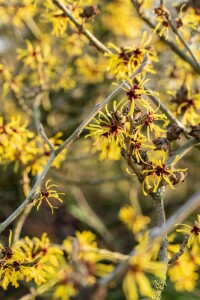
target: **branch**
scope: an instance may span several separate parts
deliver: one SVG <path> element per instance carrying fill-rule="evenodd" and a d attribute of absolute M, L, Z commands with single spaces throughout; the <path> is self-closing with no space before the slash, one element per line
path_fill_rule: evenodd
<path fill-rule="evenodd" d="M 172 264 L 173 263 L 177 260 L 178 260 L 179 257 L 183 254 L 188 242 L 189 236 L 190 235 L 186 234 L 182 243 L 180 247 L 180 249 L 170 260 L 169 258 L 168 264 Z"/>
<path fill-rule="evenodd" d="M 87 37 L 94 46 L 99 50 L 104 53 L 107 52 L 107 53 L 111 53 L 111 51 L 103 44 L 88 30 L 83 28 L 82 24 L 79 23 L 74 17 L 71 13 L 69 9 L 62 3 L 58 0 L 53 0 L 53 3 L 63 11 L 64 15 L 70 19 L 74 24 L 77 28 L 79 32 L 80 32 Z"/>
<path fill-rule="evenodd" d="M 193 137 L 188 141 L 181 147 L 171 156 L 169 158 L 167 162 L 167 165 L 172 165 L 175 161 L 176 163 L 184 156 L 185 156 L 194 145 L 199 144 L 199 141 L 195 138 Z"/>
<path fill-rule="evenodd" d="M 179 39 L 190 55 L 194 61 L 198 69 L 199 68 L 200 70 L 200 65 L 198 61 L 198 60 L 195 55 L 191 49 L 185 41 L 181 34 L 180 33 L 177 29 L 175 25 L 174 24 L 171 19 L 168 19 L 168 21 L 172 29 L 175 34 Z"/>
<path fill-rule="evenodd" d="M 159 36 L 159 34 L 160 30 L 157 31 L 159 39 L 170 47 L 173 52 L 175 53 L 186 62 L 199 74 L 200 74 L 200 66 L 196 64 L 197 63 L 186 54 L 175 44 L 171 41 L 167 39 L 162 35 L 163 36 Z M 143 21 L 148 24 L 150 28 L 155 29 L 155 24 L 151 22 L 151 20 L 146 16 L 142 14 L 139 10 L 139 8 L 135 0 L 131 0 L 134 7 L 135 7 L 136 11 Z"/>
<path fill-rule="evenodd" d="M 35 194 L 38 187 L 42 182 L 49 170 L 52 164 L 56 157 L 62 150 L 68 146 L 77 139 L 79 138 L 80 134 L 83 130 L 88 124 L 103 107 L 118 93 L 125 84 L 127 84 L 128 80 L 124 82 L 113 91 L 102 103 L 98 103 L 91 112 L 85 119 L 78 127 L 60 147 L 51 153 L 51 155 L 45 167 L 35 183 L 29 195 L 19 207 L 2 223 L 0 225 L 0 233 L 4 231 L 24 210 L 33 200 L 36 196 Z M 143 71 L 144 68 L 148 62 L 148 55 L 146 55 L 142 63 L 138 68 L 129 78 L 133 78 Z"/>
<path fill-rule="evenodd" d="M 189 215 L 196 209 L 200 206 L 200 190 L 199 190 L 188 199 L 185 204 L 183 204 L 181 208 L 180 208 L 167 220 L 166 225 L 165 227 L 159 228 L 157 227 L 150 230 L 150 237 L 149 242 L 147 246 L 146 251 L 149 251 L 161 237 L 163 237 L 169 233 L 173 230 L 176 223 L 180 223 L 187 218 L 188 214 Z M 99 281 L 99 285 L 103 286 L 107 286 L 113 281 L 120 277 L 127 271 L 129 264 L 129 259 L 127 259 L 116 267 L 113 271 L 105 277 L 100 279 Z M 137 251 L 133 250 L 129 253 L 129 257 L 134 257 L 132 256 L 136 255 L 136 252 Z"/>
<path fill-rule="evenodd" d="M 55 149 L 53 145 L 46 135 L 44 131 L 43 125 L 40 123 L 38 130 L 41 137 L 44 141 L 49 147 L 50 151 L 53 152 L 55 151 Z"/>
<path fill-rule="evenodd" d="M 129 80 L 126 80 L 117 87 L 103 102 L 96 104 L 96 105 L 91 112 L 85 119 L 72 134 L 59 148 L 55 150 L 56 155 L 62 151 L 65 147 L 69 145 L 77 139 L 80 135 L 83 130 L 88 124 L 103 107 L 123 88 L 129 81 Z M 140 73 L 142 72 L 145 67 L 148 63 L 148 55 L 145 55 L 143 61 L 136 71 L 130 76 L 130 79 L 131 79 L 135 77 Z"/>

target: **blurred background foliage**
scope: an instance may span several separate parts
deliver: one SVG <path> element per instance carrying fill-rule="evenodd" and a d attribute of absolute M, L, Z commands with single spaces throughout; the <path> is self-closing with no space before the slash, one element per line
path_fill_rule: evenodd
<path fill-rule="evenodd" d="M 66 139 L 76 128 L 96 104 L 104 99 L 116 87 L 111 84 L 117 80 L 109 73 L 108 68 L 107 58 L 100 52 L 64 17 L 60 16 L 61 12 L 55 6 L 52 1 L 14 0 L 6 1 L 0 0 L 0 80 L 1 84 L 0 103 L 0 111 L 5 123 L 10 121 L 11 117 L 20 115 L 22 122 L 28 121 L 28 129 L 36 134 L 39 123 L 43 124 L 46 133 L 49 138 L 54 136 L 58 132 L 63 132 L 62 140 Z M 64 192 L 63 202 L 53 214 L 47 205 L 43 204 L 38 212 L 34 207 L 25 222 L 21 235 L 36 236 L 41 237 L 42 233 L 46 231 L 52 242 L 59 243 L 69 235 L 74 235 L 75 231 L 90 230 L 97 234 L 99 247 L 127 253 L 132 249 L 135 242 L 133 234 L 120 221 L 118 216 L 120 208 L 124 205 L 128 204 L 140 206 L 144 215 L 150 216 L 151 222 L 150 227 L 156 226 L 154 204 L 150 197 L 144 197 L 136 177 L 128 175 L 126 171 L 126 163 L 121 159 L 117 161 L 99 161 L 99 154 L 92 145 L 92 139 L 85 139 L 86 129 L 81 137 L 69 147 L 65 158 L 57 169 L 52 167 L 47 177 L 57 184 L 60 192 Z M 105 0 L 103 1 L 63 1 L 73 7 L 76 16 L 80 22 L 85 22 L 84 26 L 93 32 L 106 47 L 110 41 L 119 47 L 140 45 L 142 33 L 146 30 L 150 35 L 153 31 L 140 19 L 130 0 Z M 161 101 L 169 104 L 172 97 L 168 91 L 177 91 L 186 80 L 194 94 L 200 91 L 196 75 L 189 65 L 182 60 L 154 34 L 152 38 L 151 46 L 157 52 L 158 61 L 153 63 L 156 74 L 148 74 L 151 88 L 159 93 Z M 15 168 L 16 161 L 0 165 L 0 195 L 1 201 L 0 222 L 4 221 L 19 205 L 25 199 L 23 165 Z M 173 190 L 167 190 L 167 198 L 165 204 L 167 217 L 171 215 L 199 187 L 199 161 L 198 146 L 185 157 L 180 166 L 188 169 L 188 175 L 185 182 Z M 199 287 L 191 294 L 176 291 L 170 282 L 162 299 L 199 299 L 200 295 Z M 17 290 L 11 287 L 5 292 L 0 291 L 0 299 L 17 299 L 25 293 L 26 285 Z M 98 5 L 98 12 L 94 17 L 84 20 L 80 16 L 85 5 Z M 159 1 L 147 1 L 143 2 L 143 9 L 149 14 L 150 18 L 155 18 L 153 8 L 157 6 Z M 119 287 L 115 287 L 109 292 L 108 299 L 112 300 L 125 299 Z M 178 14 L 178 9 L 183 1 L 166 1 L 174 15 Z M 200 8 L 198 4 L 194 5 L 195 1 L 184 1 L 193 10 L 199 21 L 199 14 Z M 31 187 L 38 176 L 29 172 L 28 179 Z M 199 40 L 192 30 L 184 37 Z M 34 54 L 41 61 L 40 69 L 34 59 Z M 2 239 L 7 240 L 8 230 L 3 233 Z M 124 97 L 121 92 L 116 98 Z M 184 142 L 184 138 L 180 139 L 179 145 Z M 10 229 L 15 227 L 16 220 Z"/>

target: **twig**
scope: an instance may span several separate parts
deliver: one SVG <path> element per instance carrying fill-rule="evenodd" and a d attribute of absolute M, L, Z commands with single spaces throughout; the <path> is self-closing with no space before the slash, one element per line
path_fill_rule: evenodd
<path fill-rule="evenodd" d="M 87 37 L 94 46 L 99 50 L 104 53 L 107 52 L 107 53 L 111 53 L 111 51 L 103 44 L 88 30 L 83 28 L 82 24 L 79 23 L 74 17 L 71 13 L 69 9 L 62 3 L 58 0 L 53 0 L 53 3 L 62 10 L 65 15 L 66 16 L 72 21 L 79 31 L 80 32 Z"/>
<path fill-rule="evenodd" d="M 55 149 L 53 145 L 46 135 L 44 131 L 43 125 L 40 123 L 39 128 L 38 130 L 40 135 L 44 141 L 49 147 L 50 151 L 53 152 L 55 151 Z"/>
<path fill-rule="evenodd" d="M 125 81 L 118 87 L 101 103 L 97 104 L 91 112 L 85 119 L 78 127 L 60 147 L 51 153 L 51 155 L 46 165 L 41 174 L 36 181 L 29 195 L 19 207 L 2 223 L 0 225 L 0 233 L 6 229 L 24 210 L 30 202 L 32 202 L 37 189 L 45 177 L 49 170 L 52 164 L 56 157 L 62 150 L 68 146 L 77 139 L 79 138 L 80 134 L 88 124 L 95 116 L 121 89 L 128 81 Z M 148 62 L 148 55 L 146 55 L 142 63 L 138 68 L 129 78 L 133 78 L 143 71 L 144 68 Z"/>
<path fill-rule="evenodd" d="M 170 47 L 173 52 L 175 53 L 186 62 L 199 74 L 200 74 L 200 65 L 199 67 L 193 59 L 192 59 L 186 54 L 175 44 L 171 41 L 163 36 L 164 35 L 160 36 L 159 34 L 160 30 L 157 31 L 159 39 Z M 143 21 L 148 24 L 150 28 L 155 29 L 155 24 L 151 22 L 151 21 L 148 17 L 144 15 L 139 11 L 138 6 L 135 0 L 131 0 L 134 7 L 135 7 L 136 11 Z"/>
<path fill-rule="evenodd" d="M 37 189 L 40 184 L 45 177 L 53 162 L 56 156 L 54 152 L 53 152 L 50 157 L 43 171 L 35 183 L 29 195 L 19 207 L 7 218 L 4 222 L 0 224 L 0 233 L 2 232 L 16 219 L 24 210 L 34 199 L 38 197 L 38 195 L 35 195 Z"/>
<path fill-rule="evenodd" d="M 193 146 L 199 143 L 199 141 L 195 138 L 193 137 L 188 141 L 181 147 L 170 157 L 169 158 L 166 165 L 172 165 L 175 161 L 176 163 L 185 155 L 186 155 Z"/>
<path fill-rule="evenodd" d="M 181 34 L 180 33 L 177 29 L 175 25 L 174 24 L 171 19 L 168 19 L 169 25 L 170 25 L 172 29 L 175 34 L 179 39 L 190 55 L 194 61 L 198 68 L 200 68 L 200 63 L 199 63 L 197 58 L 189 46 L 185 41 Z"/>
<path fill-rule="evenodd" d="M 182 243 L 180 247 L 180 249 L 170 260 L 169 258 L 168 264 L 172 264 L 173 263 L 177 260 L 178 260 L 181 255 L 183 254 L 188 242 L 189 236 L 190 235 L 186 234 Z"/>

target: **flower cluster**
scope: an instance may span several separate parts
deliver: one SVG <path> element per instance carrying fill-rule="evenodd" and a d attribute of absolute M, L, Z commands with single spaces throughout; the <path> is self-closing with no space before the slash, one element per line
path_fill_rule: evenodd
<path fill-rule="evenodd" d="M 15 170 L 18 170 L 19 166 L 28 172 L 30 172 L 34 175 L 41 172 L 46 164 L 48 160 L 50 155 L 50 151 L 48 146 L 42 142 L 41 137 L 35 135 L 35 133 L 31 131 L 27 128 L 29 122 L 25 121 L 23 124 L 20 117 L 13 117 L 10 122 L 4 124 L 3 118 L 0 118 L 0 164 L 5 165 L 11 162 L 15 162 Z M 57 133 L 54 137 L 50 138 L 51 143 L 57 148 L 61 143 L 62 145 L 62 140 L 60 139 L 61 133 Z M 60 156 L 56 157 L 52 165 L 57 168 L 59 167 L 61 162 L 65 159 L 66 149 Z"/>
<path fill-rule="evenodd" d="M 122 222 L 135 234 L 137 235 L 141 232 L 146 229 L 147 225 L 150 223 L 150 219 L 148 217 L 144 216 L 138 212 L 137 212 L 136 208 L 133 207 L 129 205 L 126 205 L 121 208 L 119 212 L 119 217 Z"/>
<path fill-rule="evenodd" d="M 168 152 L 171 142 L 179 138 L 181 130 L 173 124 L 166 130 L 161 127 L 161 122 L 165 122 L 167 118 L 165 114 L 157 113 L 159 107 L 155 110 L 146 98 L 151 93 L 145 90 L 144 85 L 146 81 L 144 77 L 140 77 L 135 84 L 129 79 L 125 89 L 126 97 L 118 102 L 114 101 L 112 112 L 106 106 L 105 113 L 100 111 L 98 119 L 94 119 L 94 123 L 90 124 L 87 128 L 91 132 L 87 135 L 95 138 L 94 145 L 101 151 L 100 158 L 101 160 L 106 158 L 111 159 L 119 159 L 121 154 L 127 160 L 129 167 L 132 163 L 139 166 L 139 179 L 142 183 L 144 196 L 150 193 L 155 193 L 158 188 L 161 184 L 168 185 L 173 189 L 175 184 L 184 181 L 186 174 L 184 169 L 176 169 L 172 166 L 167 164 Z"/>
<path fill-rule="evenodd" d="M 38 286 L 46 282 L 49 273 L 51 274 L 56 273 L 56 268 L 61 260 L 63 255 L 62 251 L 54 247 L 50 246 L 50 242 L 46 234 L 44 233 L 41 239 L 37 238 L 33 238 L 32 240 L 27 237 L 25 237 L 24 241 L 19 241 L 13 245 L 11 245 L 11 233 L 9 239 L 9 246 L 3 246 L 0 244 L 1 249 L 0 254 L 1 258 L 0 267 L 0 274 L 1 278 L 0 285 L 4 288 L 2 289 L 7 289 L 8 285 L 10 284 L 16 287 L 20 286 L 19 285 L 18 280 L 34 281 Z"/>
<path fill-rule="evenodd" d="M 145 31 L 142 38 L 140 43 L 139 46 L 127 47 L 128 46 L 119 48 L 115 45 L 111 43 L 109 43 L 109 47 L 115 50 L 117 52 L 115 53 L 106 53 L 105 55 L 108 59 L 108 69 L 112 75 L 113 75 L 119 80 L 131 75 L 141 63 L 143 61 L 145 54 L 149 54 L 151 62 L 152 61 L 157 61 L 157 57 L 155 51 L 150 47 L 149 46 L 151 40 L 151 36 L 149 34 L 149 37 L 146 31 Z M 146 66 L 145 71 L 153 73 L 155 72 L 153 69 L 152 65 L 148 65 Z"/>

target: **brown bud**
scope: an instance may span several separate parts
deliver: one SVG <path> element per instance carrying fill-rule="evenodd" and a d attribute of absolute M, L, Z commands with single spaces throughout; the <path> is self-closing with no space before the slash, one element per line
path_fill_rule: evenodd
<path fill-rule="evenodd" d="M 179 127 L 176 123 L 174 123 L 168 128 L 167 133 L 167 138 L 170 142 L 172 141 L 181 138 L 179 137 L 180 133 L 184 130 L 183 129 Z"/>
<path fill-rule="evenodd" d="M 185 180 L 186 175 L 187 177 L 187 172 L 183 171 L 177 172 L 179 171 L 175 172 L 169 176 L 169 179 L 172 183 L 174 185 L 178 184 L 178 183 L 186 181 Z"/>
<path fill-rule="evenodd" d="M 180 17 L 176 22 L 177 29 L 178 28 L 179 28 L 183 26 L 183 23 Z"/>
<path fill-rule="evenodd" d="M 170 143 L 168 139 L 166 138 L 158 137 L 160 138 L 155 139 L 153 142 L 156 147 L 156 150 L 162 150 L 167 151 L 169 149 L 170 145 Z"/>
<path fill-rule="evenodd" d="M 193 136 L 194 137 L 198 140 L 200 141 L 200 124 L 199 124 L 195 126 L 191 126 L 191 132 L 190 130 L 189 135 Z"/>
<path fill-rule="evenodd" d="M 99 14 L 99 10 L 97 6 L 95 5 L 91 5 L 93 6 L 86 6 L 83 10 L 83 12 L 78 15 L 83 18 L 90 19 L 98 14 Z"/>

